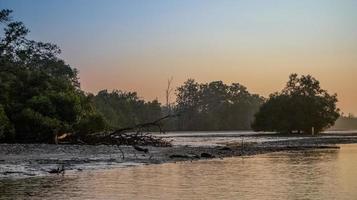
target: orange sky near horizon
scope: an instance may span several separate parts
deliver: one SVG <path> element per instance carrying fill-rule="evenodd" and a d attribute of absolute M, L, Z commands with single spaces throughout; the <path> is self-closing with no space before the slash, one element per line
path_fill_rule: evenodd
<path fill-rule="evenodd" d="M 62 49 L 62 56 L 67 63 L 79 70 L 82 89 L 89 92 L 95 93 L 103 89 L 117 89 L 138 92 L 139 96 L 147 100 L 159 99 L 163 103 L 168 78 L 172 76 L 174 86 L 180 85 L 189 78 L 193 78 L 200 82 L 221 80 L 226 83 L 237 82 L 246 86 L 250 92 L 259 94 L 266 97 L 271 93 L 283 89 L 290 73 L 311 74 L 320 81 L 322 87 L 330 92 L 338 94 L 338 105 L 344 113 L 353 113 L 357 115 L 357 1 L 353 0 L 235 0 L 157 0 L 153 1 L 139 0 L 100 0 L 53 1 L 41 0 L 33 1 L 11 0 L 1 0 L 2 7 L 14 10 L 13 16 L 24 23 L 30 30 L 29 38 L 39 41 L 55 43 Z"/>
<path fill-rule="evenodd" d="M 279 91 L 284 87 L 290 73 L 306 74 L 310 74 L 319 80 L 322 88 L 326 89 L 331 93 L 337 93 L 339 101 L 337 106 L 345 113 L 357 113 L 357 88 L 354 83 L 357 73 L 357 68 L 353 66 L 357 61 L 353 56 L 345 57 L 331 55 L 318 57 L 313 55 L 309 57 L 300 58 L 300 56 L 290 57 L 287 55 L 271 55 L 267 56 L 259 55 L 255 57 L 238 55 L 227 56 L 223 58 L 217 54 L 211 52 L 209 55 L 202 55 L 202 58 L 189 55 L 183 56 L 179 58 L 165 59 L 150 58 L 140 57 L 141 59 L 128 60 L 124 63 L 118 61 L 120 66 L 120 70 L 112 70 L 116 68 L 116 63 L 106 63 L 108 70 L 104 67 L 101 71 L 94 69 L 87 68 L 80 71 L 81 83 L 84 90 L 95 93 L 102 89 L 109 89 L 107 90 L 119 89 L 129 91 L 137 91 L 139 96 L 147 100 L 157 99 L 162 102 L 164 102 L 166 84 L 169 77 L 174 77 L 173 86 L 176 87 L 180 85 L 189 78 L 193 78 L 199 82 L 208 82 L 216 80 L 221 80 L 228 84 L 235 82 L 241 83 L 247 87 L 250 92 L 259 94 L 266 97 L 273 92 Z M 174 94 L 170 100 L 174 101 Z M 344 63 L 343 67 L 337 67 Z"/>

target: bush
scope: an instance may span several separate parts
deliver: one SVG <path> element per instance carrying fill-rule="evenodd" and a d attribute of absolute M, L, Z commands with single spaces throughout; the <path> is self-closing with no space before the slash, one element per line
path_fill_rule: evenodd
<path fill-rule="evenodd" d="M 270 97 L 261 107 L 259 111 L 255 116 L 255 119 L 252 125 L 252 128 L 257 131 L 274 131 L 288 133 L 294 132 L 303 133 L 311 133 L 313 128 L 316 133 L 320 132 L 327 128 L 332 127 L 339 116 L 339 110 L 336 106 L 337 98 L 336 94 L 332 95 L 328 94 L 327 91 L 320 88 L 319 81 L 309 75 L 298 77 L 297 74 L 292 74 L 285 88 L 279 93 L 273 93 Z"/>
<path fill-rule="evenodd" d="M 5 140 L 13 140 L 14 134 L 13 126 L 12 125 L 6 114 L 4 109 L 2 105 L 0 103 L 0 141 Z"/>
<path fill-rule="evenodd" d="M 59 57 L 60 49 L 54 44 L 33 41 L 26 38 L 28 31 L 26 27 L 20 22 L 13 22 L 9 15 L 11 11 L 3 9 L 0 13 L 0 26 L 5 26 L 0 36 L 0 103 L 2 106 L 0 112 L 0 140 L 3 142 L 53 142 L 54 135 L 58 133 L 68 131 L 75 132 L 84 130 L 76 130 L 76 125 L 85 123 L 90 126 L 87 130 L 89 131 L 103 129 L 101 122 L 100 116 L 95 114 L 93 107 L 84 92 L 80 90 L 78 81 L 77 70 L 69 66 Z"/>
<path fill-rule="evenodd" d="M 86 134 L 98 132 L 104 130 L 107 126 L 107 124 L 101 115 L 97 114 L 91 114 L 86 116 L 85 116 L 80 120 L 78 124 L 75 125 L 75 129 L 76 129 L 78 134 L 81 135 L 81 136 Z"/>

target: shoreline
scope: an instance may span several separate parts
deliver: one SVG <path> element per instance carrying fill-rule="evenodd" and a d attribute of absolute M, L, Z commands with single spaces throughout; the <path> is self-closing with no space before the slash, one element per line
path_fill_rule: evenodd
<path fill-rule="evenodd" d="M 10 178 L 21 178 L 43 176 L 53 175 L 50 171 L 63 166 L 66 172 L 79 172 L 84 170 L 103 169 L 141 165 L 198 160 L 205 159 L 247 156 L 283 151 L 297 151 L 311 149 L 331 148 L 336 149 L 338 144 L 342 144 L 357 143 L 357 135 L 333 135 L 333 137 L 317 136 L 308 137 L 304 136 L 296 140 L 296 135 L 291 136 L 295 139 L 279 140 L 280 136 L 275 136 L 277 141 L 255 142 L 234 142 L 219 146 L 194 146 L 176 145 L 172 147 L 143 147 L 148 149 L 148 153 L 139 152 L 131 146 L 121 146 L 119 147 L 111 145 L 65 145 L 43 144 L 0 144 L 0 180 Z"/>

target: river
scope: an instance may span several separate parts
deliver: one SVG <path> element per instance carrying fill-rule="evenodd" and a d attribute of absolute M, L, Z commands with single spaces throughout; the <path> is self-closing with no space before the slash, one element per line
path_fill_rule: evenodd
<path fill-rule="evenodd" d="M 327 149 L 271 153 L 256 156 L 196 161 L 192 162 L 169 163 L 156 165 L 143 165 L 132 167 L 84 171 L 70 173 L 63 176 L 49 176 L 41 177 L 0 179 L 0 199 L 276 199 L 357 199 L 357 144 L 341 145 L 341 149 Z"/>

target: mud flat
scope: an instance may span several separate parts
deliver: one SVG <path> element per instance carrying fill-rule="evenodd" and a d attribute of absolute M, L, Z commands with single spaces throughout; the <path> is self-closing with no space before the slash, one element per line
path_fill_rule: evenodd
<path fill-rule="evenodd" d="M 290 139 L 279 140 L 279 136 L 276 136 L 276 140 L 263 142 L 245 142 L 243 139 L 239 142 L 230 142 L 217 146 L 199 146 L 175 145 L 172 147 L 141 147 L 148 150 L 148 152 L 140 151 L 131 146 L 125 146 L 99 145 L 95 146 L 89 145 L 63 145 L 41 144 L 0 144 L 0 179 L 13 178 L 17 178 L 53 175 L 58 173 L 52 173 L 57 169 L 64 168 L 65 173 L 76 173 L 85 170 L 119 167 L 124 167 L 149 164 L 158 164 L 167 162 L 192 161 L 202 159 L 222 159 L 226 157 L 241 156 L 247 156 L 280 151 L 303 150 L 315 148 L 324 148 L 339 149 L 338 144 L 357 143 L 357 135 L 351 134 L 347 135 L 342 135 L 306 137 L 302 137 L 298 138 L 294 137 Z"/>

